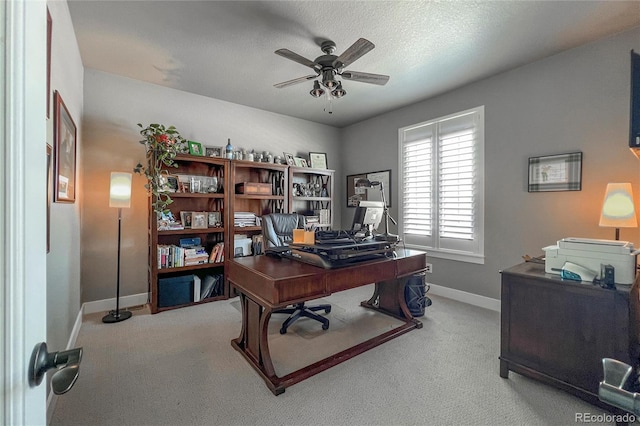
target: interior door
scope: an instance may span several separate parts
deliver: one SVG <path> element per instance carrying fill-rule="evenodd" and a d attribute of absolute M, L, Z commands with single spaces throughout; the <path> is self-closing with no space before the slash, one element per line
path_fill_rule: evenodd
<path fill-rule="evenodd" d="M 0 139 L 0 171 L 2 182 L 0 186 L 0 271 L 0 315 L 1 345 L 0 370 L 3 389 L 0 407 L 0 424 L 46 425 L 46 386 L 30 387 L 27 379 L 29 361 L 35 344 L 46 340 L 46 105 L 46 2 L 41 0 L 0 2 L 0 69 Z"/>

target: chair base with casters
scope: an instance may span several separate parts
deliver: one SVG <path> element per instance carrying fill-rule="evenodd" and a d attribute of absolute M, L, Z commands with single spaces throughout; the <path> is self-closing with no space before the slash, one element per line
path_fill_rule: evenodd
<path fill-rule="evenodd" d="M 300 318 L 304 317 L 316 320 L 322 323 L 322 329 L 326 331 L 329 327 L 329 319 L 315 313 L 317 311 L 324 310 L 326 314 L 331 313 L 331 305 L 327 304 L 323 304 L 314 306 L 306 306 L 304 302 L 293 305 L 291 308 L 284 308 L 273 311 L 273 313 L 280 313 L 291 314 L 283 323 L 280 330 L 280 334 L 286 334 L 288 327 L 294 322 Z"/>

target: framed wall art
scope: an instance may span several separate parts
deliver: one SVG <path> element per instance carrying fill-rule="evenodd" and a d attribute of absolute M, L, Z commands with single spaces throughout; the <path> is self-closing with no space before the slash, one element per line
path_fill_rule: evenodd
<path fill-rule="evenodd" d="M 76 157 L 77 135 L 76 126 L 59 92 L 55 90 L 54 97 L 54 154 L 55 162 L 54 185 L 54 202 L 75 202 L 76 164 Z"/>
<path fill-rule="evenodd" d="M 381 183 L 384 193 L 387 207 L 391 207 L 391 201 L 392 197 L 391 188 L 391 170 L 373 172 L 351 175 L 347 175 L 347 207 L 357 207 L 360 201 L 382 201 L 382 197 L 379 183 Z M 375 184 L 371 187 L 361 186 L 356 186 L 356 182 L 360 179 L 367 179 Z"/>
<path fill-rule="evenodd" d="M 528 192 L 565 191 L 581 191 L 581 186 L 582 152 L 573 152 L 564 154 L 535 157 L 530 157 L 528 160 L 529 171 L 528 172 Z"/>

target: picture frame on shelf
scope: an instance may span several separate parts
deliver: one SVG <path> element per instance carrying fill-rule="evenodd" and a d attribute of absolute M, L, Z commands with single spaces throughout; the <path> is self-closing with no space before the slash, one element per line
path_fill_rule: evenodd
<path fill-rule="evenodd" d="M 294 157 L 294 162 L 295 166 L 300 167 L 307 167 L 307 164 L 306 159 L 305 159 L 301 157 Z"/>
<path fill-rule="evenodd" d="M 168 190 L 167 192 L 175 193 L 180 191 L 179 177 L 176 175 L 167 175 L 166 178 L 166 185 Z"/>
<path fill-rule="evenodd" d="M 294 156 L 293 155 L 289 153 L 283 152 L 285 158 L 286 164 L 290 166 L 294 166 L 296 165 Z"/>
<path fill-rule="evenodd" d="M 528 192 L 572 191 L 581 191 L 582 152 L 573 152 L 571 153 L 534 157 L 529 157 L 528 162 L 529 171 L 528 178 Z"/>
<path fill-rule="evenodd" d="M 207 229 L 208 227 L 208 213 L 203 211 L 204 212 L 192 212 L 192 223 L 191 228 L 194 229 Z"/>
<path fill-rule="evenodd" d="M 208 212 L 208 227 L 221 227 L 222 225 L 221 216 L 221 212 L 219 211 L 211 211 L 213 212 Z"/>
<path fill-rule="evenodd" d="M 223 147 L 213 147 L 205 146 L 205 156 L 210 157 L 222 157 L 223 149 Z"/>
<path fill-rule="evenodd" d="M 181 211 L 180 214 L 182 224 L 185 229 L 189 229 L 192 228 L 192 216 L 193 212 L 189 211 Z"/>
<path fill-rule="evenodd" d="M 199 142 L 189 140 L 188 143 L 189 150 L 189 154 L 195 156 L 203 156 L 203 151 L 202 144 Z"/>
<path fill-rule="evenodd" d="M 309 152 L 309 167 L 319 169 L 328 169 L 327 162 L 327 154 L 318 152 Z"/>
<path fill-rule="evenodd" d="M 75 202 L 76 162 L 77 128 L 59 92 L 55 90 L 54 97 L 54 162 L 55 166 L 54 181 L 54 202 Z"/>

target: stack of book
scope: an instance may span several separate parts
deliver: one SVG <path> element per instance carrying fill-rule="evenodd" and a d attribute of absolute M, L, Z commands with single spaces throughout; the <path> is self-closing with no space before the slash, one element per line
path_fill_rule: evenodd
<path fill-rule="evenodd" d="M 234 225 L 237 227 L 256 226 L 256 214 L 249 212 L 234 212 Z"/>
<path fill-rule="evenodd" d="M 184 266 L 188 266 L 201 264 L 208 263 L 209 255 L 203 246 L 196 246 L 195 247 L 185 248 L 181 248 L 184 252 Z"/>

